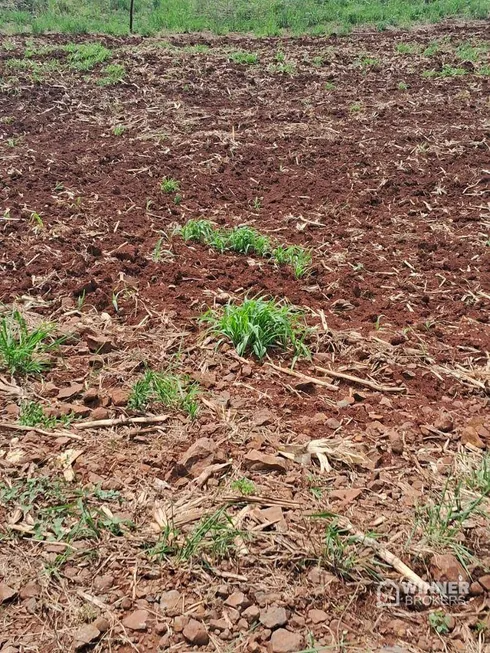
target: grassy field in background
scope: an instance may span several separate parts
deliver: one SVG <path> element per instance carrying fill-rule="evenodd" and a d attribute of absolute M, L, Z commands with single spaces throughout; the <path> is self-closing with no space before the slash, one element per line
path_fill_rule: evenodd
<path fill-rule="evenodd" d="M 417 22 L 437 22 L 446 18 L 462 17 L 476 19 L 488 18 L 490 14 L 489 0 L 135 0 L 134 32 L 148 35 L 163 30 L 178 32 L 210 31 L 220 34 L 231 32 L 254 33 L 258 35 L 278 35 L 285 32 L 296 34 L 307 33 L 315 34 L 344 33 L 359 25 L 372 25 L 381 30 L 393 26 L 405 26 Z M 128 34 L 128 20 L 129 0 L 14 0 L 0 7 L 0 31 L 4 33 L 27 32 L 37 33 L 50 32 L 89 33 L 98 32 L 119 35 Z"/>

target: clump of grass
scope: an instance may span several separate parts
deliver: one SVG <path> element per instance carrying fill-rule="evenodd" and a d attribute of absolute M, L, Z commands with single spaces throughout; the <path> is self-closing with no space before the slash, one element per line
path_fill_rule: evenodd
<path fill-rule="evenodd" d="M 459 541 L 466 521 L 473 515 L 481 513 L 480 506 L 490 491 L 490 485 L 485 488 L 484 492 L 475 498 L 465 497 L 463 491 L 462 482 L 456 483 L 454 489 L 449 488 L 449 481 L 444 487 L 441 494 L 434 500 L 430 500 L 426 503 L 418 506 L 416 510 L 415 530 L 419 530 L 425 543 L 429 546 L 438 551 L 450 549 L 464 566 L 471 559 L 472 555 L 469 549 Z"/>
<path fill-rule="evenodd" d="M 179 191 L 180 185 L 178 181 L 170 177 L 164 177 L 160 184 L 160 188 L 163 193 L 170 194 Z"/>
<path fill-rule="evenodd" d="M 268 237 L 260 233 L 251 227 L 245 226 L 233 228 L 229 233 L 224 233 L 221 240 L 224 244 L 224 249 L 244 254 L 256 254 L 262 257 L 271 252 L 271 243 Z"/>
<path fill-rule="evenodd" d="M 253 65 L 258 63 L 258 55 L 255 53 L 239 51 L 230 54 L 230 60 L 235 63 L 240 64 Z"/>
<path fill-rule="evenodd" d="M 44 223 L 40 215 L 36 212 L 32 212 L 30 218 L 30 223 L 32 227 L 32 229 L 35 235 L 38 235 L 43 231 L 44 227 Z"/>
<path fill-rule="evenodd" d="M 292 350 L 295 357 L 309 356 L 310 352 L 305 342 L 309 330 L 305 324 L 303 312 L 287 303 L 261 297 L 246 299 L 240 304 L 228 303 L 220 313 L 210 310 L 202 316 L 201 320 L 209 325 L 210 331 L 216 335 L 221 336 L 220 343 L 224 340 L 230 340 L 240 356 L 251 352 L 261 359 L 272 349 Z"/>
<path fill-rule="evenodd" d="M 126 70 L 124 65 L 120 64 L 109 64 L 102 69 L 102 76 L 97 80 L 97 84 L 101 86 L 106 86 L 115 85 L 123 81 L 126 74 Z"/>
<path fill-rule="evenodd" d="M 199 406 L 197 398 L 199 390 L 198 385 L 187 378 L 173 373 L 169 370 L 165 372 L 156 372 L 152 370 L 147 370 L 142 378 L 134 384 L 128 402 L 128 408 L 140 411 L 145 409 L 151 404 L 159 404 L 169 408 L 183 411 L 193 419 L 197 416 Z"/>
<path fill-rule="evenodd" d="M 107 48 L 99 43 L 93 42 L 95 43 L 81 43 L 77 44 L 73 43 L 67 44 L 64 49 L 68 52 L 68 62 L 71 68 L 80 71 L 88 71 L 93 69 L 98 64 L 102 63 L 111 57 L 112 55 L 111 51 Z"/>
<path fill-rule="evenodd" d="M 441 78 L 461 76 L 467 75 L 468 73 L 467 69 L 452 66 L 448 64 L 444 64 L 440 71 L 434 70 L 428 70 L 423 72 L 421 76 L 428 78 L 434 77 Z"/>
<path fill-rule="evenodd" d="M 293 268 L 294 273 L 297 278 L 301 278 L 307 273 L 312 261 L 311 253 L 300 246 L 294 245 L 289 246 L 278 246 L 273 252 L 273 256 L 279 265 L 288 264 Z"/>
<path fill-rule="evenodd" d="M 400 81 L 397 86 L 398 90 L 402 91 L 406 91 L 408 88 L 408 86 L 406 82 Z"/>
<path fill-rule="evenodd" d="M 249 479 L 245 477 L 236 480 L 231 483 L 231 490 L 236 491 L 245 496 L 249 496 L 255 494 L 256 490 L 254 483 Z"/>
<path fill-rule="evenodd" d="M 118 124 L 114 126 L 112 130 L 113 135 L 118 136 L 120 136 L 125 132 L 126 128 L 123 124 Z"/>
<path fill-rule="evenodd" d="M 49 429 L 55 428 L 57 425 L 62 424 L 66 426 L 72 423 L 75 418 L 73 413 L 59 417 L 51 416 L 46 415 L 42 406 L 39 402 L 33 401 L 21 403 L 19 418 L 19 424 L 31 427 L 41 427 Z"/>
<path fill-rule="evenodd" d="M 0 366 L 6 369 L 13 374 L 39 374 L 50 365 L 45 355 L 54 349 L 61 343 L 61 339 L 54 340 L 50 337 L 54 326 L 47 324 L 40 325 L 30 331 L 24 318 L 19 311 L 13 311 L 10 315 L 4 316 L 0 321 Z"/>
<path fill-rule="evenodd" d="M 418 48 L 417 44 L 407 43 L 399 43 L 396 47 L 396 52 L 400 54 L 415 54 L 417 53 L 419 48 Z"/>
<path fill-rule="evenodd" d="M 193 241 L 205 243 L 210 242 L 216 229 L 212 222 L 204 219 L 199 220 L 195 219 L 191 219 L 181 227 L 177 228 L 175 233 L 180 234 L 185 241 Z"/>

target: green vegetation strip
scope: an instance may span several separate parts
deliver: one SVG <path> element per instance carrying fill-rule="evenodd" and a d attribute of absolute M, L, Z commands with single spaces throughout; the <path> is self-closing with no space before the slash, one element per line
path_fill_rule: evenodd
<path fill-rule="evenodd" d="M 135 4 L 134 27 L 137 32 L 148 35 L 164 30 L 179 32 L 211 31 L 220 34 L 232 32 L 254 33 L 258 35 L 279 35 L 285 32 L 296 34 L 310 33 L 314 34 L 345 33 L 357 26 L 368 24 L 383 30 L 392 25 L 403 26 L 418 22 L 433 23 L 458 16 L 476 19 L 488 19 L 488 0 L 381 0 L 262 0 L 164 0 L 141 0 Z M 24 4 L 14 2 L 0 9 L 0 24 L 4 32 L 30 32 L 37 34 L 46 32 L 127 34 L 129 30 L 128 0 L 99 0 L 95 3 L 87 0 L 30 0 Z"/>
<path fill-rule="evenodd" d="M 176 231 L 186 241 L 193 241 L 203 243 L 222 253 L 229 251 L 244 254 L 254 254 L 258 256 L 270 258 L 280 265 L 290 265 L 297 279 L 306 275 L 310 267 L 312 259 L 310 252 L 302 247 L 295 245 L 279 245 L 275 247 L 270 238 L 248 226 L 235 227 L 230 229 L 217 227 L 211 222 L 207 220 L 190 220 Z"/>

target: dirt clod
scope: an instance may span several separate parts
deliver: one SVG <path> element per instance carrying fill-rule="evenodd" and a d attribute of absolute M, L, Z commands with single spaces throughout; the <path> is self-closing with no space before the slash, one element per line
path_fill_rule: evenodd
<path fill-rule="evenodd" d="M 202 623 L 194 619 L 190 619 L 189 621 L 183 630 L 183 634 L 186 640 L 192 644 L 198 646 L 204 646 L 208 644 L 209 640 L 209 636 L 205 627 Z"/>

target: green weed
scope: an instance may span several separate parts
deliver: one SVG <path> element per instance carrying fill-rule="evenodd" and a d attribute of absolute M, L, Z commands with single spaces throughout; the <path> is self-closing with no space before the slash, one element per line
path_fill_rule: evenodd
<path fill-rule="evenodd" d="M 396 52 L 400 54 L 415 54 L 417 53 L 419 48 L 416 44 L 408 43 L 399 43 L 396 47 Z"/>
<path fill-rule="evenodd" d="M 490 486 L 486 487 L 481 495 L 473 499 L 464 499 L 462 493 L 462 483 L 458 482 L 453 490 L 449 486 L 449 481 L 444 487 L 442 493 L 435 499 L 416 507 L 415 530 L 419 531 L 425 543 L 435 550 L 440 551 L 447 549 L 451 550 L 464 566 L 472 557 L 470 550 L 459 541 L 459 537 L 463 530 L 465 523 L 472 515 L 481 513 L 481 505 L 486 497 L 490 492 Z"/>
<path fill-rule="evenodd" d="M 126 70 L 124 65 L 120 64 L 109 64 L 103 68 L 101 72 L 102 76 L 96 81 L 99 86 L 109 86 L 118 84 L 123 81 L 126 74 Z"/>
<path fill-rule="evenodd" d="M 156 372 L 152 370 L 147 370 L 142 378 L 134 384 L 128 402 L 128 408 L 133 410 L 142 411 L 152 404 L 159 404 L 171 409 L 177 409 L 183 411 L 192 419 L 196 418 L 199 408 L 199 404 L 197 398 L 199 391 L 198 385 L 187 378 L 174 374 L 170 371 L 162 372 Z"/>
<path fill-rule="evenodd" d="M 68 63 L 70 67 L 78 71 L 90 71 L 97 65 L 104 62 L 112 56 L 111 51 L 99 43 L 94 42 L 92 43 L 73 43 L 67 44 L 64 48 L 68 53 Z"/>
<path fill-rule="evenodd" d="M 161 191 L 167 194 L 175 193 L 180 190 L 180 185 L 178 181 L 170 177 L 164 177 L 160 184 Z"/>
<path fill-rule="evenodd" d="M 271 349 L 292 350 L 295 357 L 303 356 L 307 357 L 310 353 L 305 341 L 309 331 L 305 324 L 302 311 L 284 302 L 257 297 L 252 299 L 246 299 L 240 304 L 228 303 L 219 314 L 211 309 L 201 318 L 202 322 L 208 324 L 210 332 L 221 337 L 219 344 L 224 340 L 230 340 L 240 356 L 252 352 L 259 358 L 263 358 Z"/>
<path fill-rule="evenodd" d="M 302 247 L 297 245 L 293 245 L 289 246 L 279 246 L 275 248 L 272 254 L 276 262 L 280 265 L 286 264 L 292 266 L 296 278 L 301 278 L 307 274 L 312 262 L 312 257 L 310 252 Z"/>
<path fill-rule="evenodd" d="M 112 132 L 115 136 L 120 136 L 126 131 L 126 127 L 122 124 L 118 124 L 113 127 Z"/>
<path fill-rule="evenodd" d="M 248 478 L 244 477 L 236 480 L 231 483 L 231 490 L 236 491 L 245 496 L 249 496 L 256 493 L 256 489 L 254 483 Z"/>
<path fill-rule="evenodd" d="M 114 535 L 121 535 L 123 527 L 131 527 L 130 523 L 114 517 L 108 509 L 104 510 L 100 505 L 94 505 L 95 500 L 104 501 L 120 501 L 118 493 L 92 488 L 77 489 L 56 479 L 45 477 L 31 477 L 12 484 L 0 483 L 0 504 L 10 510 L 19 509 L 25 516 L 29 516 L 29 536 L 36 541 L 62 541 L 67 543 L 85 539 L 100 539 L 103 531 L 108 531 Z"/>
<path fill-rule="evenodd" d="M 40 215 L 36 212 L 32 212 L 30 218 L 30 223 L 32 227 L 33 232 L 37 235 L 41 233 L 43 231 L 44 227 L 44 223 Z"/>
<path fill-rule="evenodd" d="M 19 311 L 13 311 L 10 315 L 4 316 L 0 321 L 0 367 L 6 368 L 11 374 L 38 374 L 50 366 L 46 355 L 58 346 L 63 340 L 54 340 L 50 337 L 54 327 L 48 324 L 40 325 L 32 330 L 28 328 L 25 320 Z"/>
<path fill-rule="evenodd" d="M 468 72 L 466 69 L 452 66 L 448 64 L 444 64 L 440 71 L 436 70 L 428 70 L 423 72 L 422 76 L 426 78 L 433 78 L 431 77 L 443 78 L 460 76 L 464 76 L 468 74 Z"/>
<path fill-rule="evenodd" d="M 32 427 L 41 427 L 47 429 L 53 429 L 60 425 L 68 426 L 75 419 L 75 415 L 72 413 L 59 417 L 45 415 L 43 407 L 39 402 L 34 401 L 30 401 L 21 403 L 19 418 L 19 424 Z"/>
<path fill-rule="evenodd" d="M 428 620 L 431 627 L 437 634 L 442 635 L 449 633 L 449 615 L 446 615 L 442 610 L 432 612 L 428 616 Z"/>
<path fill-rule="evenodd" d="M 271 243 L 268 237 L 262 234 L 250 227 L 246 226 L 234 228 L 226 233 L 220 234 L 217 242 L 220 243 L 217 249 L 225 250 L 245 254 L 255 254 L 259 256 L 264 256 L 271 251 Z M 213 239 L 210 244 L 213 245 Z"/>
<path fill-rule="evenodd" d="M 235 63 L 240 64 L 253 65 L 258 63 L 258 56 L 256 53 L 246 52 L 234 52 L 230 54 L 230 60 Z"/>
<path fill-rule="evenodd" d="M 408 89 L 408 85 L 404 82 L 400 81 L 397 86 L 398 90 L 402 91 L 406 91 Z"/>
<path fill-rule="evenodd" d="M 180 234 L 185 241 L 194 241 L 203 243 L 207 243 L 211 241 L 216 229 L 212 222 L 203 219 L 199 220 L 191 219 L 181 227 L 177 228 L 175 233 Z"/>

